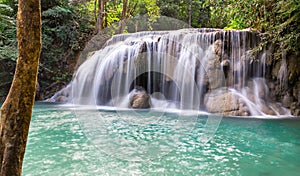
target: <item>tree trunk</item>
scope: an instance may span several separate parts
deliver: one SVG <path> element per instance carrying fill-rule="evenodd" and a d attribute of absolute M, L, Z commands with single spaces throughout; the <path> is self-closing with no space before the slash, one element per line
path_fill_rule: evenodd
<path fill-rule="evenodd" d="M 190 28 L 192 25 L 192 0 L 189 0 L 188 4 L 189 2 L 188 7 L 188 24 Z"/>
<path fill-rule="evenodd" d="M 128 0 L 123 0 L 123 7 L 122 12 L 122 16 L 121 20 L 127 19 L 126 18 L 127 12 L 126 14 L 128 5 Z"/>
<path fill-rule="evenodd" d="M 128 0 L 123 0 L 123 4 L 122 15 L 121 20 L 119 22 L 119 29 L 118 33 L 120 34 L 123 33 L 123 32 L 125 28 L 125 22 L 127 14 L 128 2 Z"/>
<path fill-rule="evenodd" d="M 103 24 L 104 18 L 103 20 L 104 16 L 104 8 L 106 1 L 107 0 L 98 0 L 98 18 L 97 23 L 98 33 L 102 31 L 103 29 Z"/>
<path fill-rule="evenodd" d="M 97 24 L 97 0 L 95 0 L 94 3 L 94 18 Z M 95 27 L 98 28 L 98 25 Z"/>
<path fill-rule="evenodd" d="M 21 175 L 22 171 L 22 164 L 24 156 L 28 134 L 32 112 L 32 108 L 34 103 L 37 78 L 39 61 L 41 50 L 41 11 L 40 0 L 19 0 L 18 5 L 17 27 L 18 47 L 18 58 L 14 78 L 8 95 L 1 109 L 1 115 L 0 134 L 1 138 L 0 145 L 0 176 L 8 176 Z"/>
<path fill-rule="evenodd" d="M 108 25 L 107 14 L 107 8 L 106 4 L 107 0 L 104 4 L 104 13 L 103 17 L 104 15 L 103 19 L 104 18 L 103 26 L 105 29 Z"/>

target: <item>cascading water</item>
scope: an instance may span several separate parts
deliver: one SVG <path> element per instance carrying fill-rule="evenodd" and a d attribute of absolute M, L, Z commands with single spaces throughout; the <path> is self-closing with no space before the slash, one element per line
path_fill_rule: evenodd
<path fill-rule="evenodd" d="M 144 32 L 129 34 L 116 35 L 109 40 L 104 48 L 96 52 L 80 66 L 75 75 L 72 84 L 72 100 L 74 104 L 89 105 L 100 105 L 130 107 L 134 97 L 131 92 L 139 93 L 136 88 L 141 89 L 144 96 L 140 96 L 138 102 L 144 101 L 143 97 L 150 96 L 149 107 L 158 107 L 162 101 L 167 105 L 180 109 L 197 110 L 204 110 L 209 112 L 230 115 L 244 116 L 251 115 L 289 115 L 288 111 L 268 98 L 268 87 L 264 77 L 266 73 L 265 58 L 265 53 L 260 54 L 251 52 L 259 42 L 257 33 L 245 30 L 241 31 L 227 31 L 216 29 L 186 29 L 176 31 Z"/>

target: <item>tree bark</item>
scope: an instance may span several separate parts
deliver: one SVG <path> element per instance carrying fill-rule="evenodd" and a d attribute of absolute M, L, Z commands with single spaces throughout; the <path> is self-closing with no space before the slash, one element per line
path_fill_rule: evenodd
<path fill-rule="evenodd" d="M 97 0 L 95 0 L 94 3 L 94 18 L 97 24 Z M 98 28 L 98 25 L 96 24 L 97 25 L 96 28 Z"/>
<path fill-rule="evenodd" d="M 103 29 L 104 13 L 105 13 L 104 11 L 104 7 L 106 3 L 106 0 L 98 0 L 98 18 L 97 23 L 98 33 L 102 31 Z"/>
<path fill-rule="evenodd" d="M 8 176 L 21 175 L 22 171 L 22 166 L 26 145 L 32 112 L 32 108 L 34 103 L 37 78 L 39 61 L 41 50 L 41 7 L 40 0 L 19 0 L 18 5 L 17 27 L 18 47 L 18 58 L 14 78 L 8 95 L 1 109 L 1 115 L 0 134 L 1 138 L 0 143 L 0 176 Z"/>
<path fill-rule="evenodd" d="M 192 25 L 192 0 L 189 0 L 188 3 L 188 24 L 190 28 Z"/>
<path fill-rule="evenodd" d="M 123 0 L 122 16 L 120 21 L 119 22 L 119 29 L 117 33 L 119 34 L 123 33 L 123 32 L 125 28 L 125 21 L 127 16 L 128 0 Z"/>
<path fill-rule="evenodd" d="M 126 19 L 128 4 L 128 0 L 123 0 L 123 7 L 122 12 L 122 16 L 121 20 L 122 20 Z"/>

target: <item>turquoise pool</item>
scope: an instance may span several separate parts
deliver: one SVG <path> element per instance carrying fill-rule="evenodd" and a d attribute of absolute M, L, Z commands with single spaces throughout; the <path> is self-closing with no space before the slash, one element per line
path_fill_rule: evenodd
<path fill-rule="evenodd" d="M 128 111 L 123 114 L 119 112 L 86 110 L 82 109 L 78 111 L 71 108 L 48 104 L 35 104 L 23 168 L 23 176 L 38 175 L 124 175 L 259 175 L 263 176 L 272 175 L 298 175 L 300 171 L 300 120 L 296 118 L 290 119 L 250 119 L 223 117 L 211 140 L 207 142 L 203 142 L 198 138 L 205 133 L 205 125 L 209 116 L 203 115 L 192 116 L 193 120 L 186 123 L 189 125 L 181 125 L 189 115 L 180 119 L 176 113 L 148 112 L 144 111 L 138 112 Z M 138 123 L 132 124 L 132 119 L 140 119 Z M 152 115 L 155 120 L 149 121 Z"/>

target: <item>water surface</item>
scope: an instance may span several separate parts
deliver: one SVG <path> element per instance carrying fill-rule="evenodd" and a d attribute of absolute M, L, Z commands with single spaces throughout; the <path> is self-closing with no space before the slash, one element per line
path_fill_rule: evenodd
<path fill-rule="evenodd" d="M 206 115 L 199 115 L 189 128 L 181 129 L 182 125 L 177 125 L 185 120 L 177 118 L 176 114 L 168 113 L 159 114 L 160 118 L 146 112 L 133 113 L 129 111 L 125 115 L 116 112 L 104 111 L 100 112 L 103 120 L 92 124 L 84 121 L 89 121 L 97 119 L 97 115 L 89 117 L 90 112 L 83 110 L 79 113 L 69 108 L 46 104 L 36 104 L 34 110 L 25 157 L 23 168 L 23 175 L 265 175 L 298 175 L 300 171 L 300 119 L 248 119 L 223 117 L 221 122 L 212 140 L 206 143 L 201 142 L 198 137 L 203 135 L 206 121 L 210 117 Z M 130 119 L 124 123 L 123 117 L 134 119 L 140 115 L 143 119 L 137 124 L 131 124 Z M 156 119 L 150 123 L 146 120 L 152 115 Z M 123 139 L 118 141 L 119 137 Z M 130 143 L 121 143 L 125 141 Z"/>

